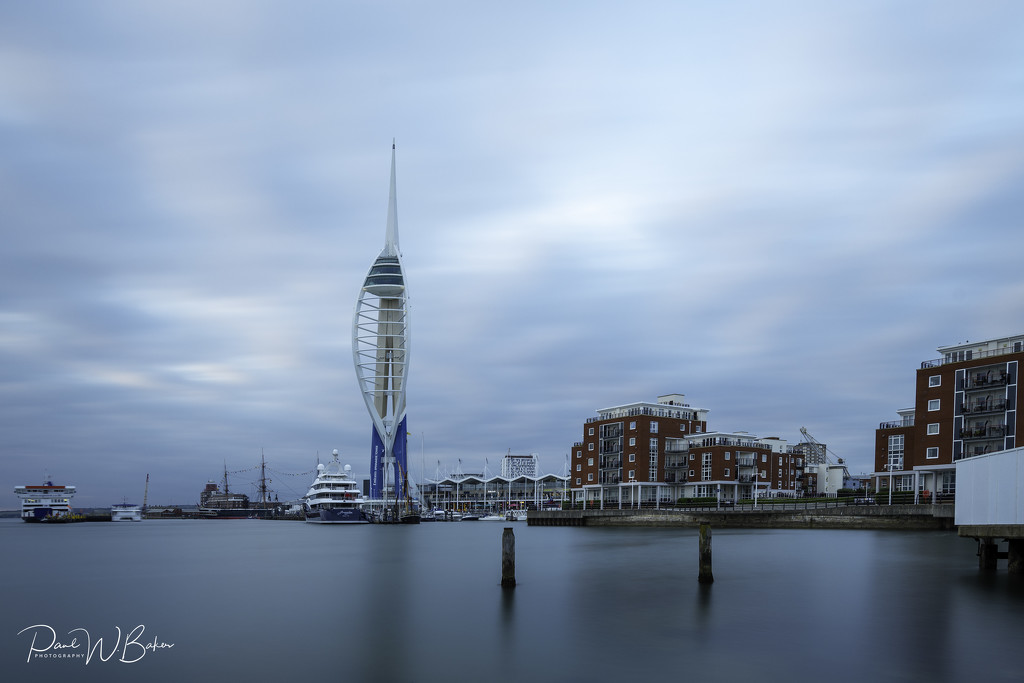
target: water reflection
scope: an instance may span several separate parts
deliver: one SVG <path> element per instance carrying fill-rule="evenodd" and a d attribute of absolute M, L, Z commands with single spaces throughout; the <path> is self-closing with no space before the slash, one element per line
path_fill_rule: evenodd
<path fill-rule="evenodd" d="M 0 568 L 6 608 L 0 613 L 0 632 L 10 633 L 51 618 L 56 626 L 105 628 L 142 622 L 177 645 L 172 655 L 131 669 L 55 667 L 13 670 L 23 680 L 208 680 L 222 677 L 279 680 L 301 677 L 369 681 L 590 681 L 687 678 L 807 681 L 900 680 L 959 681 L 984 671 L 986 680 L 1016 680 L 1020 672 L 1014 653 L 1024 634 L 1024 583 L 999 574 L 979 574 L 972 543 L 946 533 L 716 530 L 713 542 L 715 583 L 698 584 L 698 537 L 694 529 L 611 529 L 516 527 L 517 587 L 506 591 L 500 587 L 502 526 L 476 523 L 425 524 L 418 527 L 332 528 L 273 522 L 173 522 L 124 528 L 102 525 L 23 531 L 23 526 L 0 526 L 8 559 Z M 25 661 L 22 643 L 0 637 L 3 670 Z M 45 555 L 57 540 L 74 569 L 28 560 Z"/>

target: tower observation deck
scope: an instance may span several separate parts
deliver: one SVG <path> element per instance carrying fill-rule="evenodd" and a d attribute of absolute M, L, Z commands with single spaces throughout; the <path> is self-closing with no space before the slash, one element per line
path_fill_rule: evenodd
<path fill-rule="evenodd" d="M 372 264 L 361 288 L 354 313 L 352 331 L 352 348 L 356 374 L 361 393 L 373 422 L 371 445 L 370 498 L 405 497 L 408 487 L 406 402 L 406 384 L 409 354 L 409 317 L 405 279 L 399 248 L 396 185 L 395 146 L 393 142 L 392 151 L 389 199 L 384 247 Z"/>

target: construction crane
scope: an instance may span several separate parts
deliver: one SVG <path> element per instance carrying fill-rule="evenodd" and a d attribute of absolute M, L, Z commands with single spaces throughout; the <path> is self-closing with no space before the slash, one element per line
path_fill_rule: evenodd
<path fill-rule="evenodd" d="M 823 464 L 830 466 L 841 466 L 843 471 L 844 482 L 848 481 L 851 476 L 843 458 L 839 457 L 824 444 L 819 441 L 812 435 L 808 431 L 806 427 L 801 427 L 800 431 L 806 441 L 820 450 L 824 460 Z"/>
<path fill-rule="evenodd" d="M 811 444 L 819 448 L 825 460 L 824 464 L 835 464 L 844 465 L 844 460 L 836 456 L 834 452 L 809 433 L 806 427 L 801 427 L 800 431 L 806 441 Z"/>

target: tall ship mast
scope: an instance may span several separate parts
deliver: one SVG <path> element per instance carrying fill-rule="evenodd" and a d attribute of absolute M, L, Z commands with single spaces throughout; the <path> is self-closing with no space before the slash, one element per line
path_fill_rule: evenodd
<path fill-rule="evenodd" d="M 406 282 L 399 246 L 397 209 L 395 148 L 393 141 L 391 164 L 390 187 L 384 247 L 369 269 L 358 298 L 353 319 L 352 348 L 356 374 L 361 393 L 373 422 L 371 438 L 370 499 L 405 499 L 408 490 L 406 400 L 406 385 L 409 355 L 409 317 Z"/>

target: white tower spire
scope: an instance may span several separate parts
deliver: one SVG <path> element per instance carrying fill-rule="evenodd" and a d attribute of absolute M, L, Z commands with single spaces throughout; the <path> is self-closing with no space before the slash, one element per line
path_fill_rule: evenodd
<path fill-rule="evenodd" d="M 391 165 L 390 186 L 386 229 L 385 250 L 390 255 L 398 255 L 399 249 L 396 179 L 396 148 L 394 139 L 393 138 Z"/>

